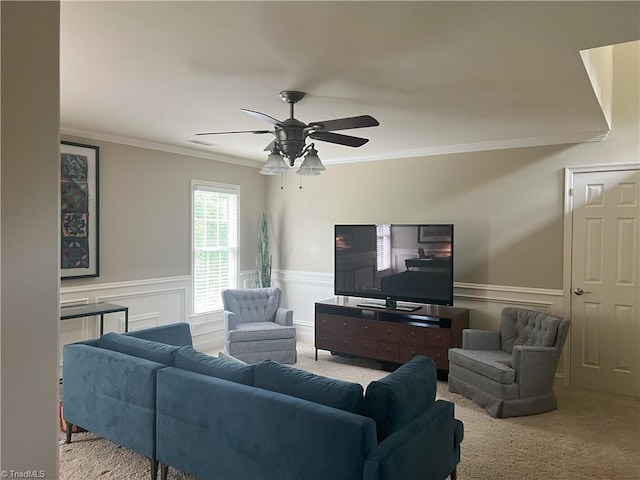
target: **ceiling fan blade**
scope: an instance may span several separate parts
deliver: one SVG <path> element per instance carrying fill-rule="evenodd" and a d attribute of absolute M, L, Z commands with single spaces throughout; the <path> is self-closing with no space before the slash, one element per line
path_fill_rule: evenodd
<path fill-rule="evenodd" d="M 265 130 L 246 130 L 242 131 L 230 131 L 218 132 L 196 133 L 195 136 L 206 135 L 230 134 L 242 133 L 244 133 L 261 134 L 274 133 L 273 131 Z"/>
<path fill-rule="evenodd" d="M 276 141 L 274 140 L 268 144 L 263 151 L 271 151 L 276 145 Z"/>
<path fill-rule="evenodd" d="M 371 116 L 367 115 L 363 115 L 359 116 L 316 122 L 309 123 L 309 127 L 319 127 L 318 130 L 327 132 L 330 131 L 379 126 L 379 122 Z"/>
<path fill-rule="evenodd" d="M 370 140 L 364 138 L 328 132 L 322 131 L 310 133 L 309 137 L 313 139 L 352 147 L 358 147 L 363 145 Z"/>
<path fill-rule="evenodd" d="M 263 113 L 250 110 L 246 109 L 240 109 L 240 110 L 261 120 L 265 121 L 274 125 L 282 125 L 282 122 L 270 116 Z"/>

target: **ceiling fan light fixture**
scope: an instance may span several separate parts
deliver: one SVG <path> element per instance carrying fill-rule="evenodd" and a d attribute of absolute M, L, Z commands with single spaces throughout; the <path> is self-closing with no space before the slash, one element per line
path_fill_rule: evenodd
<path fill-rule="evenodd" d="M 260 171 L 261 174 L 268 175 L 279 175 L 283 173 L 289 169 L 289 167 L 282 157 L 278 151 L 274 148 L 269 155 L 265 164 Z"/>
<path fill-rule="evenodd" d="M 311 147 L 308 152 L 299 168 L 296 173 L 299 175 L 319 175 L 323 171 L 327 169 L 322 163 L 315 148 Z"/>

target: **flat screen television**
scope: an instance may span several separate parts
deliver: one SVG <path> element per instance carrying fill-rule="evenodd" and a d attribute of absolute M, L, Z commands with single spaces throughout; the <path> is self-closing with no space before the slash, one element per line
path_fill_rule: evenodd
<path fill-rule="evenodd" d="M 425 224 L 421 225 L 393 224 L 355 224 L 351 225 L 335 225 L 335 247 L 334 294 L 369 299 L 381 299 L 385 301 L 364 301 L 358 305 L 407 310 L 418 309 L 420 305 L 401 304 L 397 301 L 421 304 L 453 305 L 453 224 Z"/>

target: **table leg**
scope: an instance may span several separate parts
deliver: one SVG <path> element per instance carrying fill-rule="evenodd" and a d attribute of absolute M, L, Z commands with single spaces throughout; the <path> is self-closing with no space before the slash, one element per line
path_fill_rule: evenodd
<path fill-rule="evenodd" d="M 100 314 L 100 336 L 102 336 L 104 331 L 104 313 Z"/>
<path fill-rule="evenodd" d="M 125 311 L 125 332 L 128 332 L 129 325 L 128 327 L 129 320 L 129 316 L 128 307 Z"/>

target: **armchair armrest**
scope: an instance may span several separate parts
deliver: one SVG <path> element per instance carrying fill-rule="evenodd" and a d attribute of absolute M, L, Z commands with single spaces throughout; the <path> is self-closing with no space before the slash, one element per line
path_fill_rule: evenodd
<path fill-rule="evenodd" d="M 293 326 L 293 310 L 288 309 L 280 307 L 276 311 L 275 317 L 274 321 L 279 324 L 283 326 Z"/>
<path fill-rule="evenodd" d="M 521 398 L 539 396 L 546 394 L 552 391 L 557 365 L 560 354 L 557 348 L 553 347 L 529 346 L 514 346 L 513 351 L 513 367 L 516 372 L 516 383 L 518 384 Z"/>
<path fill-rule="evenodd" d="M 462 348 L 472 350 L 500 350 L 500 331 L 469 329 L 464 329 L 462 332 Z"/>
<path fill-rule="evenodd" d="M 237 325 L 238 319 L 238 315 L 235 313 L 230 311 L 224 310 L 223 313 L 224 318 L 225 330 L 227 333 L 232 330 L 235 330 Z"/>

